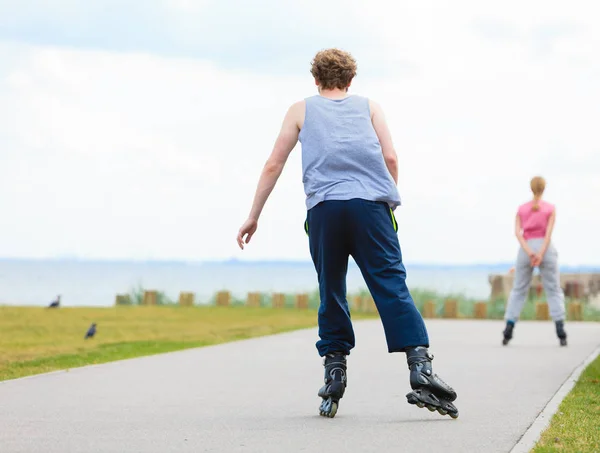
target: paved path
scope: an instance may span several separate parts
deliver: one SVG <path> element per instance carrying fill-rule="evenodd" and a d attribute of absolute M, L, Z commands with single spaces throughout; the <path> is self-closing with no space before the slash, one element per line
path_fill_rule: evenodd
<path fill-rule="evenodd" d="M 380 321 L 356 322 L 357 347 L 349 358 L 349 387 L 335 419 L 319 418 L 317 390 L 322 384 L 322 366 L 314 348 L 316 331 L 312 329 L 258 339 L 131 360 L 0 383 L 0 449 L 1 453 L 140 452 L 379 452 L 509 452 L 570 373 L 600 344 L 600 324 L 568 324 L 569 348 L 559 348 L 551 322 L 521 322 L 515 331 L 515 338 L 509 347 L 500 346 L 502 323 L 494 321 L 428 321 L 436 371 L 457 390 L 460 416 L 456 421 L 407 404 L 404 396 L 409 390 L 404 354 L 387 354 Z"/>

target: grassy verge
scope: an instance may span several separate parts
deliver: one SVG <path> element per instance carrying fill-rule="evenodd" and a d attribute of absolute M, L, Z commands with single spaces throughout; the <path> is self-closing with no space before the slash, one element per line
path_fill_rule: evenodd
<path fill-rule="evenodd" d="M 543 434 L 540 440 L 532 452 L 537 453 L 564 452 L 591 453 L 600 452 L 600 355 L 585 370 L 574 387 L 561 404 L 558 411 L 552 419 L 549 427 Z"/>
<path fill-rule="evenodd" d="M 210 345 L 315 326 L 317 317 L 315 310 L 275 309 L 264 308 L 200 306 L 190 307 L 166 306 L 119 306 L 108 308 L 67 308 L 53 309 L 22 307 L 0 307 L 0 380 L 9 379 L 46 372 L 195 347 Z M 84 341 L 84 336 L 91 322 L 97 322 L 97 333 L 95 338 Z M 354 318 L 358 319 L 375 315 L 355 314 Z"/>

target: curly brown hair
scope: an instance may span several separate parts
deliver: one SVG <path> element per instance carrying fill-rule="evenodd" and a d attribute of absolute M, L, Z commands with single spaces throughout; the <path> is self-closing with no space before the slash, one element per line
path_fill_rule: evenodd
<path fill-rule="evenodd" d="M 311 73 L 317 81 L 322 89 L 347 89 L 356 74 L 357 69 L 357 65 L 355 60 L 350 53 L 341 50 L 336 48 L 332 48 L 318 52 L 311 63 Z"/>

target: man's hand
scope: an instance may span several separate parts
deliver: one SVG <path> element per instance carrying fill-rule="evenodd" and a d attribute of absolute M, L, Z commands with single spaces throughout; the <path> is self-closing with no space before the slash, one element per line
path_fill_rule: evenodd
<path fill-rule="evenodd" d="M 239 246 L 243 251 L 244 247 L 244 243 L 248 244 L 250 242 L 251 238 L 256 231 L 258 226 L 257 220 L 250 218 L 244 222 L 238 233 L 237 240 Z"/>

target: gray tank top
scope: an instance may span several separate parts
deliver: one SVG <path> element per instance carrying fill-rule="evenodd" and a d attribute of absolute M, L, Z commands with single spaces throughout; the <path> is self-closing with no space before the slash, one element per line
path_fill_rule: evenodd
<path fill-rule="evenodd" d="M 317 95 L 306 99 L 306 110 L 304 123 L 299 135 L 302 146 L 303 183 L 306 196 L 306 208 L 310 209 L 322 201 L 331 200 L 346 200 L 357 198 L 373 201 L 387 202 L 391 209 L 395 209 L 401 202 L 397 188 L 386 166 L 379 141 L 371 121 L 369 102 L 367 98 L 354 95 L 340 100 L 333 100 Z"/>

